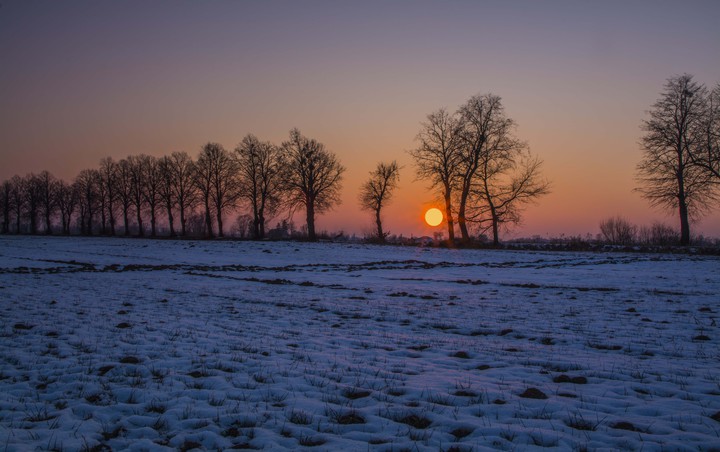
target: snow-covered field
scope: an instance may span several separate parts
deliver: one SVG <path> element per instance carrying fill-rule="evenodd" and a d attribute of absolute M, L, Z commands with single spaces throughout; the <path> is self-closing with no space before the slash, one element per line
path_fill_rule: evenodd
<path fill-rule="evenodd" d="M 682 255 L 607 254 L 424 249 L 341 244 L 266 243 L 57 238 L 0 237 L 0 450 L 132 450 L 247 449 L 385 450 L 584 449 L 707 450 L 720 447 L 720 259 Z"/>

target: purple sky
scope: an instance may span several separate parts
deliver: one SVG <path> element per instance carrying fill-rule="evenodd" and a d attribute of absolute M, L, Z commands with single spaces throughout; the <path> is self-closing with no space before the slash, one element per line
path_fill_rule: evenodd
<path fill-rule="evenodd" d="M 70 181 L 81 168 L 95 167 L 103 156 L 118 158 L 140 153 L 162 155 L 181 149 L 195 156 L 203 142 L 216 141 L 231 149 L 249 132 L 280 144 L 293 126 L 324 143 L 347 167 L 343 205 L 319 219 L 319 227 L 361 233 L 372 228 L 369 214 L 357 211 L 357 188 L 378 161 L 397 159 L 404 167 L 401 187 L 386 213 L 389 232 L 424 234 L 422 212 L 434 199 L 423 183 L 414 181 L 414 168 L 407 154 L 426 114 L 442 106 L 454 109 L 472 95 L 490 92 L 502 96 L 508 114 L 520 124 L 517 132 L 545 162 L 545 174 L 553 182 L 553 193 L 528 210 L 523 224 L 513 235 L 596 233 L 599 220 L 618 213 L 639 224 L 660 220 L 676 225 L 675 217 L 650 208 L 633 190 L 635 165 L 640 158 L 640 124 L 668 77 L 688 72 L 710 87 L 720 82 L 720 1 L 465 1 L 437 2 L 405 1 L 380 2 L 308 1 L 279 2 L 117 1 L 7 1 L 0 6 L 0 179 L 45 169 Z M 714 236 L 720 235 L 719 207 L 695 229 Z"/>

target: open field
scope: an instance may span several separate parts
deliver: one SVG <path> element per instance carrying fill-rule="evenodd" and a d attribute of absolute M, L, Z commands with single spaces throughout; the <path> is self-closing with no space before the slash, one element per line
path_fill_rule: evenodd
<path fill-rule="evenodd" d="M 295 449 L 336 450 L 466 450 L 547 448 L 582 449 L 708 450 L 720 446 L 720 258 L 673 255 L 526 252 L 427 249 L 344 244 L 269 243 L 58 238 L 0 237 L 0 450 L 52 449 L 57 450 Z"/>

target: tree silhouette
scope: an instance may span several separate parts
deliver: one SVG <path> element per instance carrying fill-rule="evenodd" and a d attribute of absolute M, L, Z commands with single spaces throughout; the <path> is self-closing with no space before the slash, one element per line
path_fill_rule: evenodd
<path fill-rule="evenodd" d="M 693 157 L 704 144 L 704 123 L 707 111 L 707 91 L 704 86 L 694 81 L 691 75 L 686 74 L 668 79 L 661 97 L 653 106 L 649 113 L 649 119 L 643 121 L 642 129 L 645 133 L 642 138 L 643 156 L 637 167 L 638 191 L 654 206 L 678 211 L 680 223 L 680 244 L 686 245 L 690 244 L 690 220 L 701 217 L 711 203 L 717 199 L 717 194 L 714 190 L 710 173 L 701 166 L 694 163 L 697 159 Z"/>
<path fill-rule="evenodd" d="M 61 215 L 62 233 L 65 235 L 69 235 L 71 231 L 71 223 L 72 217 L 76 209 L 78 201 L 78 193 L 75 186 L 68 183 L 62 180 L 60 180 L 57 187 L 57 193 L 56 198 L 58 209 Z"/>
<path fill-rule="evenodd" d="M 704 117 L 702 121 L 701 130 L 702 137 L 699 149 L 695 152 L 690 152 L 690 157 L 693 163 L 709 173 L 714 184 L 720 184 L 720 83 L 708 94 L 706 101 L 706 108 Z"/>
<path fill-rule="evenodd" d="M 52 234 L 52 221 L 57 205 L 57 190 L 58 182 L 56 178 L 47 171 L 42 171 L 35 179 L 39 196 L 41 210 L 45 225 L 45 234 L 49 235 Z"/>
<path fill-rule="evenodd" d="M 156 236 L 157 222 L 157 210 L 160 199 L 161 176 L 157 157 L 145 155 L 140 155 L 139 160 L 141 168 L 143 185 L 142 186 L 142 196 L 150 214 L 151 234 L 151 238 Z"/>
<path fill-rule="evenodd" d="M 80 220 L 80 224 L 81 234 L 86 235 L 93 235 L 93 221 L 97 212 L 98 198 L 98 186 L 99 174 L 97 170 L 89 169 L 85 169 L 80 171 L 75 181 L 79 196 Z"/>
<path fill-rule="evenodd" d="M 421 124 L 421 130 L 416 139 L 420 142 L 418 147 L 409 152 L 415 161 L 417 179 L 429 182 L 432 189 L 436 190 L 444 201 L 445 217 L 447 222 L 449 239 L 450 243 L 454 243 L 455 237 L 453 211 L 453 199 L 454 187 L 457 179 L 460 160 L 459 149 L 460 143 L 458 130 L 460 125 L 456 117 L 449 114 L 445 109 L 441 109 L 428 115 L 426 121 Z"/>
<path fill-rule="evenodd" d="M 126 160 L 128 163 L 128 167 L 130 179 L 130 199 L 135 211 L 139 236 L 144 236 L 143 211 L 145 204 L 145 198 L 144 194 L 145 190 L 145 173 L 142 160 L 140 156 L 129 156 Z"/>
<path fill-rule="evenodd" d="M 527 149 L 518 148 L 510 152 L 499 155 L 485 154 L 481 160 L 478 171 L 477 182 L 473 184 L 472 195 L 472 213 L 468 216 L 472 221 L 477 222 L 481 231 L 492 231 L 493 243 L 496 247 L 499 243 L 499 231 L 502 226 L 519 223 L 521 219 L 521 210 L 524 205 L 535 201 L 539 197 L 550 192 L 550 184 L 541 178 L 540 173 L 542 162 L 539 158 L 532 156 Z"/>
<path fill-rule="evenodd" d="M 196 184 L 203 196 L 205 207 L 205 217 L 208 237 L 213 237 L 211 211 L 215 212 L 218 228 L 218 236 L 223 238 L 223 211 L 234 206 L 239 196 L 239 189 L 237 181 L 237 163 L 227 151 L 219 143 L 208 143 L 202 148 L 196 164 Z"/>
<path fill-rule="evenodd" d="M 115 191 L 122 210 L 124 231 L 124 235 L 126 236 L 130 235 L 129 215 L 133 202 L 133 176 L 132 161 L 127 159 L 122 159 L 117 164 L 116 168 L 115 187 Z"/>
<path fill-rule="evenodd" d="M 197 202 L 197 187 L 194 180 L 196 171 L 195 165 L 189 155 L 184 152 L 174 152 L 169 156 L 168 169 L 171 173 L 171 181 L 174 194 L 179 212 L 180 218 L 181 235 L 186 236 L 186 221 L 188 215 Z"/>
<path fill-rule="evenodd" d="M 11 204 L 12 185 L 11 181 L 5 179 L 0 186 L 0 204 L 2 207 L 2 226 L 0 232 L 4 234 L 8 234 L 10 230 L 10 218 L 11 210 L 12 202 Z"/>
<path fill-rule="evenodd" d="M 370 210 L 374 212 L 375 218 L 377 239 L 380 243 L 385 242 L 386 234 L 382 227 L 381 212 L 382 208 L 389 202 L 399 182 L 399 166 L 395 160 L 389 163 L 379 162 L 375 170 L 370 172 L 370 177 L 361 187 L 359 199 L 361 208 L 365 210 Z"/>
<path fill-rule="evenodd" d="M 11 179 L 10 184 L 11 184 L 10 199 L 11 210 L 14 212 L 15 220 L 15 233 L 18 234 L 22 233 L 21 226 L 22 217 L 25 208 L 24 183 L 23 178 L 15 174 Z"/>
<path fill-rule="evenodd" d="M 173 164 L 172 158 L 168 156 L 162 156 L 158 162 L 158 169 L 160 177 L 159 195 L 162 203 L 165 208 L 168 221 L 169 232 L 171 237 L 175 236 L 173 209 L 176 204 Z"/>
<path fill-rule="evenodd" d="M 109 234 L 113 236 L 116 234 L 116 203 L 118 199 L 117 187 L 118 165 L 111 157 L 106 157 L 101 160 L 99 169 L 100 181 L 103 187 L 101 191 L 103 198 L 102 204 L 106 213 L 110 229 Z M 103 219 L 103 226 L 105 222 Z"/>
<path fill-rule="evenodd" d="M 305 138 L 297 128 L 291 130 L 289 140 L 282 144 L 286 160 L 285 177 L 285 190 L 287 194 L 287 202 L 291 209 L 304 207 L 306 211 L 306 222 L 309 241 L 317 241 L 315 226 L 315 215 L 320 214 L 330 209 L 336 204 L 340 203 L 340 195 L 342 176 L 345 170 L 338 160 L 335 154 L 325 149 L 323 144 L 313 139 Z"/>
<path fill-rule="evenodd" d="M 249 133 L 235 149 L 235 153 L 239 166 L 239 181 L 241 189 L 240 196 L 249 203 L 252 213 L 252 235 L 256 240 L 265 238 L 266 220 L 274 215 L 280 204 L 282 181 L 282 173 L 284 166 L 281 150 L 269 142 L 261 142 L 253 135 Z"/>

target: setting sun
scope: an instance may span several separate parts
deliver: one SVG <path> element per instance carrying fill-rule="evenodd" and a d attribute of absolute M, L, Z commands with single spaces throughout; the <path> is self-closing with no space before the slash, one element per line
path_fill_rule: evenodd
<path fill-rule="evenodd" d="M 439 209 L 435 208 L 430 208 L 432 209 L 427 210 L 425 214 L 425 220 L 428 225 L 433 226 L 438 226 L 443 220 L 443 214 Z"/>

